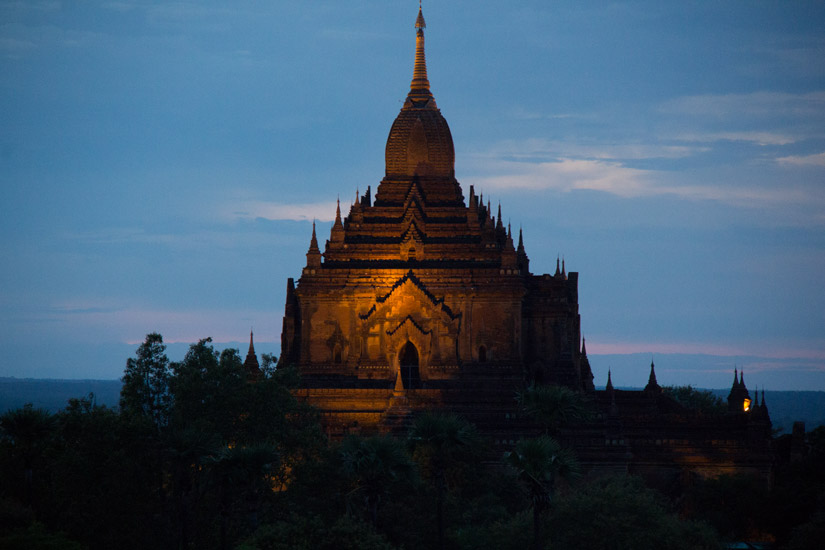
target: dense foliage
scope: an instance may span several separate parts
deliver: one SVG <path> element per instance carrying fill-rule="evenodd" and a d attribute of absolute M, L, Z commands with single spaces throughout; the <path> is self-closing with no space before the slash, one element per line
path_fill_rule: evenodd
<path fill-rule="evenodd" d="M 774 489 L 747 477 L 696 481 L 675 501 L 669 501 L 631 477 L 601 478 L 579 477 L 575 456 L 551 437 L 561 424 L 586 418 L 588 407 L 573 394 L 533 387 L 519 397 L 524 410 L 545 427 L 545 436 L 520 441 L 499 460 L 469 422 L 452 415 L 426 414 L 416 418 L 407 438 L 352 436 L 340 442 L 329 442 L 322 434 L 314 411 L 292 396 L 298 379 L 293 369 L 275 369 L 273 357 L 264 357 L 261 374 L 250 379 L 235 349 L 217 353 L 208 338 L 192 345 L 182 362 L 168 362 L 161 335 L 151 333 L 126 365 L 119 409 L 96 406 L 93 396 L 73 400 L 57 415 L 28 406 L 0 415 L 0 548 L 97 550 L 115 548 L 279 550 L 286 549 L 389 549 L 660 548 L 718 548 L 718 538 L 774 537 L 788 548 L 801 548 L 821 535 L 825 516 L 822 466 L 824 436 L 812 433 L 808 457 L 779 471 Z"/>
<path fill-rule="evenodd" d="M 714 415 L 723 414 L 727 411 L 727 403 L 710 391 L 694 388 L 690 385 L 685 386 L 667 386 L 663 387 L 663 392 L 685 407 L 689 408 L 704 414 Z"/>

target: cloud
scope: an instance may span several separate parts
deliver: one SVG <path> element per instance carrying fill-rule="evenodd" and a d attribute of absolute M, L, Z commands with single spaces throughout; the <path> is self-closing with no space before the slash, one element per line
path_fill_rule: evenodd
<path fill-rule="evenodd" d="M 469 178 L 478 189 L 526 189 L 533 190 L 554 189 L 562 191 L 571 191 L 575 189 L 589 189 L 605 191 L 621 196 L 632 196 L 643 194 L 643 190 L 651 185 L 648 171 L 625 167 L 619 163 L 596 160 L 584 160 L 565 158 L 550 162 L 528 162 L 498 161 L 491 164 L 490 168 L 499 175 Z"/>
<path fill-rule="evenodd" d="M 0 38 L 0 50 L 8 59 L 20 59 L 21 54 L 31 50 L 36 47 L 35 43 L 29 40 L 23 40 L 10 37 Z"/>
<path fill-rule="evenodd" d="M 673 139 L 694 142 L 706 142 L 727 141 L 744 142 L 753 143 L 762 146 L 788 145 L 804 139 L 802 136 L 792 136 L 785 133 L 781 133 L 762 131 L 741 131 L 737 132 L 717 132 L 682 134 L 673 136 Z"/>
<path fill-rule="evenodd" d="M 591 114 L 569 113 L 545 113 L 538 111 L 529 110 L 522 106 L 517 105 L 508 110 L 508 115 L 513 118 L 519 120 L 552 120 L 575 119 L 593 119 L 597 115 Z"/>
<path fill-rule="evenodd" d="M 654 143 L 596 144 L 585 144 L 568 141 L 549 140 L 538 138 L 523 140 L 509 140 L 501 142 L 495 145 L 490 154 L 509 159 L 534 160 L 555 160 L 559 158 L 602 160 L 628 160 L 671 159 L 684 158 L 702 152 L 709 151 L 708 147 Z"/>
<path fill-rule="evenodd" d="M 681 174 L 665 170 L 652 170 L 630 167 L 621 162 L 563 158 L 550 162 L 534 162 L 492 159 L 485 162 L 476 162 L 477 174 L 492 174 L 464 177 L 465 184 L 473 184 L 478 191 L 538 191 L 553 190 L 564 193 L 586 190 L 602 192 L 626 199 L 646 197 L 667 196 L 693 201 L 710 201 L 759 212 L 759 223 L 765 225 L 820 226 L 825 223 L 825 198 L 820 191 L 820 183 L 783 178 L 780 173 L 773 175 L 763 169 L 764 176 L 754 176 L 753 170 L 741 173 L 704 175 Z"/>
<path fill-rule="evenodd" d="M 205 308 L 201 309 L 179 310 L 157 309 L 122 303 L 112 303 L 96 300 L 89 301 L 76 300 L 63 303 L 52 304 L 26 320 L 26 324 L 37 327 L 44 323 L 52 324 L 57 323 L 67 333 L 80 340 L 97 340 L 117 341 L 133 344 L 140 344 L 147 333 L 155 331 L 161 333 L 167 343 L 193 343 L 202 338 L 212 337 L 215 342 L 233 342 L 247 340 L 250 326 L 254 327 L 256 333 L 263 340 L 276 341 L 281 329 L 280 317 L 267 310 Z"/>
<path fill-rule="evenodd" d="M 757 356 L 764 359 L 802 359 L 822 362 L 825 358 L 825 351 L 815 345 L 807 347 L 801 345 L 778 348 L 774 343 L 768 344 L 743 344 L 737 345 L 717 344 L 705 342 L 614 342 L 608 341 L 600 342 L 598 337 L 588 337 L 587 342 L 588 354 L 603 355 L 624 355 L 641 353 L 646 354 L 659 354 L 712 355 L 724 357 L 750 357 Z M 819 370 L 823 368 L 822 363 L 817 363 Z"/>
<path fill-rule="evenodd" d="M 825 152 L 821 153 L 804 156 L 790 156 L 778 158 L 775 161 L 782 165 L 801 166 L 820 166 L 825 167 Z"/>
<path fill-rule="evenodd" d="M 825 113 L 825 90 L 798 94 L 783 92 L 758 91 L 744 94 L 709 94 L 679 97 L 662 103 L 657 110 L 666 113 L 693 116 L 709 116 L 718 118 L 763 117 L 783 117 L 787 116 L 802 117 L 822 117 Z"/>
<path fill-rule="evenodd" d="M 250 201 L 232 205 L 228 208 L 223 208 L 224 216 L 234 219 L 256 219 L 279 220 L 308 221 L 314 220 L 327 222 L 335 219 L 336 205 L 335 201 L 312 203 L 288 204 L 275 202 L 257 201 Z"/>

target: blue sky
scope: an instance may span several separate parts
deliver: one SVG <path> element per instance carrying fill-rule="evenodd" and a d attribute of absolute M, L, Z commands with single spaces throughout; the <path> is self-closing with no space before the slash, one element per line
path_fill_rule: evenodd
<path fill-rule="evenodd" d="M 66 2 L 0 1 L 0 376 L 116 378 L 146 332 L 160 331 L 179 359 L 187 344 L 209 335 L 222 345 L 242 346 L 254 326 L 257 351 L 278 352 L 286 279 L 300 275 L 314 217 L 325 236 L 339 195 L 345 211 L 358 190 L 381 181 L 385 138 L 407 92 L 412 72 L 416 2 Z M 557 255 L 580 274 L 580 312 L 598 384 L 612 366 L 615 384 L 644 384 L 651 356 L 661 383 L 721 387 L 729 385 L 734 365 L 745 368 L 747 383 L 774 389 L 825 389 L 825 5 L 821 2 L 453 2 L 425 2 L 428 70 L 433 92 L 454 134 L 457 179 L 502 206 L 504 220 L 522 227 L 533 273 L 553 272 Z"/>

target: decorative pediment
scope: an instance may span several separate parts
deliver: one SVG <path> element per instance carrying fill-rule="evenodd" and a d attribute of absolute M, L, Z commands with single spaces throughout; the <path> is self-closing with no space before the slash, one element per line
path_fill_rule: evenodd
<path fill-rule="evenodd" d="M 365 343 L 364 353 L 371 361 L 382 358 L 391 364 L 396 364 L 399 351 L 408 343 L 412 343 L 420 354 L 422 377 L 436 376 L 430 369 L 442 364 L 454 364 L 458 361 L 457 344 L 462 324 L 462 314 L 453 312 L 443 299 L 433 295 L 411 270 L 396 281 L 387 293 L 376 298 L 367 311 L 358 315 L 362 322 L 361 333 Z"/>
<path fill-rule="evenodd" d="M 404 294 L 420 295 L 423 301 L 427 302 L 436 310 L 442 312 L 451 320 L 460 320 L 461 316 L 460 312 L 454 314 L 449 306 L 445 303 L 443 298 L 438 298 L 431 293 L 422 282 L 414 274 L 413 270 L 409 270 L 406 274 L 395 282 L 388 293 L 377 298 L 368 311 L 358 315 L 363 320 L 368 320 L 379 308 L 390 301 L 393 296 Z"/>
<path fill-rule="evenodd" d="M 423 335 L 429 335 L 433 331 L 426 329 L 419 325 L 416 321 L 411 315 L 407 315 L 400 323 L 393 328 L 387 330 L 387 334 L 391 336 L 395 334 L 400 329 L 404 326 L 408 324 L 412 325 L 415 328 Z"/>

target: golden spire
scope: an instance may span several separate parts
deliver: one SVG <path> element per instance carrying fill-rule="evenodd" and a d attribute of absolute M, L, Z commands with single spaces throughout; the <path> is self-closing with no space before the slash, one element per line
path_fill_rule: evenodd
<path fill-rule="evenodd" d="M 409 94 L 408 99 L 416 101 L 424 101 L 434 99 L 429 87 L 429 82 L 427 76 L 424 42 L 424 29 L 426 25 L 420 4 L 418 14 L 415 25 L 416 30 L 416 50 L 413 77 Z"/>

